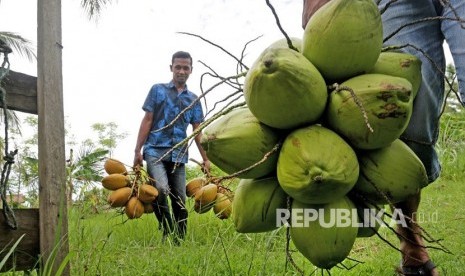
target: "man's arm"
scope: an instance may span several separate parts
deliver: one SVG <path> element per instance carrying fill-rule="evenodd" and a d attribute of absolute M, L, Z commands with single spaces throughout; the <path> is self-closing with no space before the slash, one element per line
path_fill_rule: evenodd
<path fill-rule="evenodd" d="M 303 0 L 303 5 L 302 22 L 302 26 L 304 30 L 308 22 L 311 17 L 319 8 L 331 0 Z"/>
<path fill-rule="evenodd" d="M 203 162 L 202 161 L 203 168 L 205 173 L 209 173 L 211 164 L 207 156 L 205 151 L 201 145 L 200 141 L 201 141 L 202 134 L 201 132 L 197 135 L 196 135 L 194 139 L 198 149 L 201 155 Z M 199 127 L 200 123 L 194 123 L 195 124 L 192 124 L 193 128 L 193 132 L 194 131 Z"/>
<path fill-rule="evenodd" d="M 133 166 L 139 165 L 143 165 L 143 157 L 141 151 L 144 144 L 147 139 L 151 129 L 153 121 L 153 113 L 151 112 L 145 112 L 145 114 L 141 122 L 140 126 L 136 143 L 134 161 Z"/>

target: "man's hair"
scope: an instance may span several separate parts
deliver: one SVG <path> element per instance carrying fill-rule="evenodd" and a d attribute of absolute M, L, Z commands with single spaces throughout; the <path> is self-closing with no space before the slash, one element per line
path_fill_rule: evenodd
<path fill-rule="evenodd" d="M 174 53 L 172 57 L 172 65 L 174 62 L 175 58 L 181 58 L 190 59 L 191 66 L 192 64 L 192 58 L 190 54 L 190 53 L 183 51 L 179 51 L 175 53 Z"/>

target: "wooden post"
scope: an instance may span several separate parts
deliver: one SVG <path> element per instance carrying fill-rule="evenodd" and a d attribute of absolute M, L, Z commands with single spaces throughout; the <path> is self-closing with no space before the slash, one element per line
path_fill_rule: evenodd
<path fill-rule="evenodd" d="M 63 88 L 62 77 L 62 49 L 61 18 L 61 0 L 38 0 L 37 11 L 38 28 L 37 33 L 38 45 L 37 49 L 38 67 L 37 87 L 38 97 L 38 145 L 39 167 L 40 243 L 41 253 L 45 260 L 56 250 L 52 275 L 57 271 L 58 267 L 62 264 L 69 252 L 68 239 L 68 224 L 67 207 L 65 195 L 66 188 L 65 183 L 66 178 L 64 132 Z M 69 275 L 69 265 L 67 265 L 63 275 Z"/>
<path fill-rule="evenodd" d="M 0 268 L 0 272 L 6 272 L 13 268 L 13 271 L 30 270 L 37 264 L 37 258 L 40 254 L 39 227 L 39 209 L 14 209 L 14 213 L 16 218 L 18 229 L 13 230 L 8 226 L 2 214 L 0 217 L 0 244 L 2 247 L 3 251 L 0 251 L 0 260 L 2 260 L 13 245 L 22 235 L 25 235 L 21 241 L 15 249 L 15 253 L 8 259 L 2 268 Z M 6 244 L 7 248 L 3 248 Z"/>
<path fill-rule="evenodd" d="M 8 74 L 2 83 L 2 87 L 7 91 L 6 104 L 8 109 L 34 114 L 37 114 L 37 77 L 31 76 L 11 70 L 10 69 Z M 3 107 L 1 103 L 0 105 L 2 107 Z"/>

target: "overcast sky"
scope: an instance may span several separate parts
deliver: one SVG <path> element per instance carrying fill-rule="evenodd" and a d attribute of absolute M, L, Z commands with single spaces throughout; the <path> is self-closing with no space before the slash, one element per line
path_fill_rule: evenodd
<path fill-rule="evenodd" d="M 265 0 L 173 0 L 167 1 L 145 0 L 119 0 L 104 9 L 98 22 L 89 21 L 80 5 L 81 0 L 62 0 L 63 66 L 64 94 L 64 110 L 66 121 L 71 127 L 70 131 L 75 134 L 78 141 L 89 137 L 92 123 L 116 122 L 121 130 L 130 135 L 124 140 L 120 142 L 113 156 L 126 163 L 131 163 L 138 129 L 143 113 L 141 107 L 150 88 L 154 83 L 171 81 L 171 73 L 169 67 L 172 53 L 178 50 L 190 51 L 194 60 L 194 70 L 188 82 L 189 89 L 199 94 L 200 75 L 207 70 L 198 60 L 202 61 L 224 76 L 234 75 L 236 68 L 236 62 L 218 49 L 197 38 L 180 34 L 176 32 L 189 32 L 199 35 L 220 45 L 238 57 L 247 42 L 257 37 L 262 36 L 258 41 L 251 44 L 246 52 L 245 64 L 250 65 L 264 48 L 273 42 L 283 37 Z M 0 31 L 14 32 L 36 43 L 37 16 L 37 0 L 2 0 L 0 4 Z M 303 33 L 301 26 L 302 0 L 271 0 L 279 16 L 283 27 L 290 36 L 301 37 Z M 11 70 L 37 76 L 36 62 L 31 63 L 25 58 L 12 54 L 10 58 Z M 217 89 L 209 99 L 212 103 L 232 91 L 225 89 Z M 192 157 L 199 159 L 195 145 L 190 152 Z"/>

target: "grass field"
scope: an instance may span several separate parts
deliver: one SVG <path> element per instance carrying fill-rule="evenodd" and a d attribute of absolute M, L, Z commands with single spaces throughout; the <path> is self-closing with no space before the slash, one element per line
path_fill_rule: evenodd
<path fill-rule="evenodd" d="M 236 234 L 231 220 L 218 220 L 211 212 L 201 215 L 190 211 L 187 239 L 179 246 L 175 246 L 171 242 L 161 243 L 161 235 L 157 228 L 157 223 L 153 214 L 145 215 L 140 219 L 125 222 L 125 216 L 112 212 L 96 215 L 83 215 L 75 209 L 70 213 L 70 251 L 74 253 L 71 265 L 72 275 L 301 275 L 286 260 L 286 228 L 271 232 L 255 234 Z M 436 239 L 443 239 L 442 243 L 452 254 L 433 249 L 429 251 L 443 275 L 465 275 L 465 239 L 462 235 L 465 218 L 465 209 L 462 204 L 462 200 L 465 196 L 465 189 L 459 181 L 440 180 L 424 190 L 419 220 L 423 221 L 422 226 Z M 393 275 L 395 266 L 399 263 L 400 254 L 378 237 L 374 236 L 369 238 L 358 238 L 349 257 L 361 263 L 348 270 L 341 268 L 334 268 L 330 271 L 331 275 Z M 292 257 L 299 268 L 304 270 L 306 276 L 314 272 L 320 276 L 322 272 L 314 268 L 291 244 Z M 386 228 L 382 228 L 380 232 L 382 236 L 397 245 L 395 236 Z M 346 260 L 344 264 L 349 268 L 358 262 Z"/>
<path fill-rule="evenodd" d="M 69 246 L 71 257 L 71 275 L 301 275 L 297 269 L 286 260 L 286 227 L 271 232 L 252 234 L 240 234 L 235 231 L 232 220 L 220 220 L 211 212 L 201 215 L 194 212 L 192 198 L 187 203 L 189 208 L 188 231 L 186 239 L 178 247 L 169 240 L 162 244 L 158 224 L 153 214 L 147 214 L 136 220 L 127 220 L 126 216 L 113 209 L 95 214 L 83 207 L 74 207 L 69 210 Z M 460 276 L 465 274 L 465 240 L 464 236 L 465 208 L 462 204 L 465 197 L 464 181 L 465 177 L 465 114 L 452 116 L 444 115 L 442 125 L 442 133 L 438 146 L 443 166 L 442 176 L 434 183 L 424 189 L 418 219 L 424 229 L 435 239 L 440 240 L 442 245 L 453 253 L 448 253 L 438 249 L 430 249 L 430 254 L 442 275 Z M 307 275 L 394 275 L 395 267 L 400 263 L 400 254 L 395 247 L 398 245 L 396 236 L 386 226 L 379 230 L 381 238 L 377 236 L 357 239 L 349 256 L 343 263 L 344 267 L 340 266 L 328 271 L 317 270 L 310 262 L 299 253 L 291 242 L 289 251 L 296 266 Z M 21 272 L 8 272 L 0 275 L 25 275 Z M 437 243 L 429 243 L 431 247 Z"/>
<path fill-rule="evenodd" d="M 211 212 L 200 215 L 191 210 L 189 217 L 187 239 L 178 247 L 169 242 L 162 243 L 155 218 L 152 214 L 144 215 L 141 219 L 126 221 L 126 217 L 113 211 L 96 215 L 92 215 L 77 209 L 71 209 L 70 214 L 70 251 L 74 254 L 71 263 L 71 275 L 301 275 L 286 259 L 286 229 L 282 228 L 272 232 L 253 234 L 240 234 L 235 232 L 232 220 L 218 220 Z M 462 204 L 465 197 L 464 181 L 465 177 L 465 150 L 463 138 L 465 134 L 465 125 L 464 114 L 451 116 L 445 115 L 442 121 L 442 132 L 438 146 L 443 166 L 442 176 L 434 183 L 423 190 L 423 196 L 418 219 L 424 229 L 435 239 L 439 239 L 444 247 L 453 252 L 450 254 L 438 249 L 430 249 L 430 254 L 442 275 L 465 275 L 465 239 L 463 235 L 465 219 L 465 208 Z M 346 268 L 333 268 L 330 272 L 318 270 L 290 244 L 290 253 L 296 265 L 308 275 L 394 275 L 395 267 L 400 263 L 400 253 L 394 248 L 377 236 L 357 239 L 349 257 L 354 260 L 343 261 Z M 379 231 L 382 238 L 397 246 L 397 237 L 385 226 Z M 193 201 L 188 201 L 188 207 L 192 210 Z M 438 246 L 434 242 L 429 246 Z"/>

